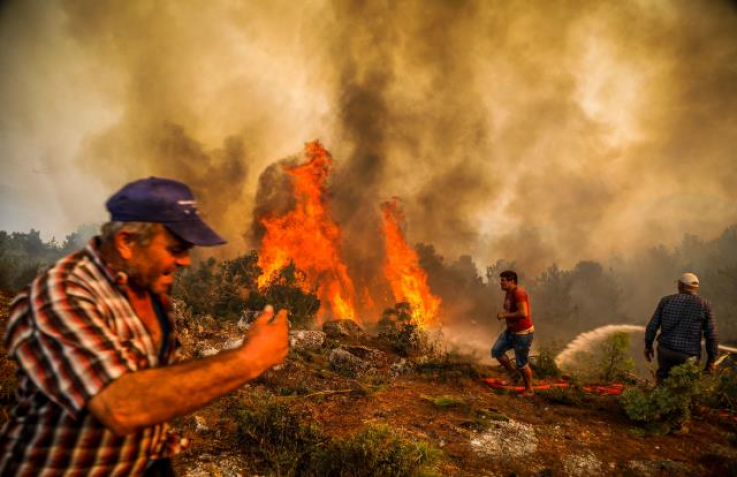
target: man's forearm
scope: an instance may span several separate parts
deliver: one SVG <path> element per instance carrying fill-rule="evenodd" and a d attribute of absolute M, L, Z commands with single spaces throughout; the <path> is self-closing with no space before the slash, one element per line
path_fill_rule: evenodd
<path fill-rule="evenodd" d="M 189 413 L 205 405 L 215 399 L 237 388 L 255 377 L 269 367 L 261 361 L 259 355 L 247 356 L 244 349 L 240 348 L 220 353 L 215 356 L 165 367 L 144 370 L 127 374 L 119 378 L 90 400 L 88 407 L 92 413 L 108 427 L 118 434 L 125 434 L 140 428 L 164 422 Z"/>

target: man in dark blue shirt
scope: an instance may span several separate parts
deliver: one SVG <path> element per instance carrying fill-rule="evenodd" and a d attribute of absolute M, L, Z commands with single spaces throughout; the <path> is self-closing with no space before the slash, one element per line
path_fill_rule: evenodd
<path fill-rule="evenodd" d="M 714 370 L 718 346 L 717 335 L 711 303 L 698 296 L 699 284 L 698 277 L 692 273 L 684 273 L 678 280 L 678 294 L 666 296 L 662 298 L 646 329 L 645 338 L 645 356 L 649 363 L 654 356 L 653 345 L 657 331 L 661 330 L 658 339 L 658 366 L 657 377 L 659 384 L 666 378 L 673 367 L 684 363 L 693 356 L 698 360 L 701 354 L 701 338 L 705 338 L 707 355 L 706 370 Z"/>

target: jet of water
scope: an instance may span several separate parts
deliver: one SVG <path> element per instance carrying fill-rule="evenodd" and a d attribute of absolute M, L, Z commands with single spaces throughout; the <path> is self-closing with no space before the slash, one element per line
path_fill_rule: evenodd
<path fill-rule="evenodd" d="M 644 333 L 646 327 L 637 325 L 628 325 L 621 324 L 617 325 L 606 325 L 587 332 L 582 333 L 569 343 L 563 351 L 559 353 L 555 360 L 560 369 L 571 363 L 577 353 L 582 352 L 591 352 L 593 345 L 599 343 L 608 337 L 616 333 L 632 333 L 637 332 Z"/>
<path fill-rule="evenodd" d="M 606 325 L 587 332 L 581 333 L 565 347 L 563 351 L 559 353 L 555 359 L 559 368 L 562 368 L 570 364 L 578 352 L 591 352 L 594 345 L 601 342 L 611 335 L 618 333 L 633 333 L 637 332 L 641 333 L 645 332 L 645 326 L 635 325 L 616 324 L 614 325 Z M 718 348 L 722 351 L 729 353 L 737 353 L 737 349 L 721 345 Z"/>

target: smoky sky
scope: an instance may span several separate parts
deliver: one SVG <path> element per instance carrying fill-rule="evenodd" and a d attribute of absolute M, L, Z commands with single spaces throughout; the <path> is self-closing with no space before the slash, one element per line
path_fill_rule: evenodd
<path fill-rule="evenodd" d="M 0 10 L 0 148 L 4 204 L 1 227 L 68 227 L 100 217 L 105 198 L 126 181 L 153 174 L 187 180 L 199 195 L 204 213 L 231 243 L 226 253 L 235 254 L 258 245 L 254 218 L 284 204 L 284 182 L 273 165 L 300 152 L 305 142 L 319 138 L 336 160 L 328 194 L 336 219 L 344 228 L 344 251 L 352 268 L 369 271 L 382 259 L 378 205 L 392 196 L 401 197 L 406 213 L 405 229 L 410 243 L 431 243 L 444 256 L 472 255 L 479 264 L 511 259 L 531 275 L 555 261 L 566 267 L 580 260 L 627 255 L 660 243 L 677 244 L 685 233 L 714 237 L 737 217 L 737 10 L 732 2 L 707 1 L 619 2 L 426 1 L 190 2 L 101 1 L 7 2 Z"/>

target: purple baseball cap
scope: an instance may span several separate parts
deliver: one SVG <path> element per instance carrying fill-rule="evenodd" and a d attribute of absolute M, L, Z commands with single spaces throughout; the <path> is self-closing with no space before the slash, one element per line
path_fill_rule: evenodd
<path fill-rule="evenodd" d="M 197 209 L 197 202 L 191 190 L 186 184 L 170 179 L 151 177 L 132 182 L 127 184 L 110 198 L 106 203 L 106 208 L 110 212 L 112 221 L 131 222 L 151 222 L 160 223 L 181 239 L 194 245 L 207 246 L 221 245 L 227 242 L 202 220 Z"/>

